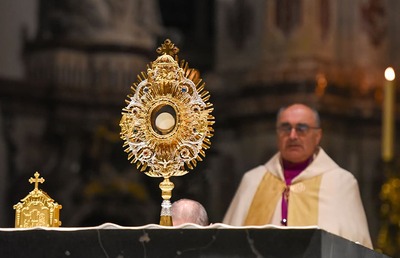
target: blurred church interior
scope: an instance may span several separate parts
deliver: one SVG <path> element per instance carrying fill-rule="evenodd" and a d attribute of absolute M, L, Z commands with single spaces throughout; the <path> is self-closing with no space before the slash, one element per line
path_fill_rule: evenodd
<path fill-rule="evenodd" d="M 68 0 L 6 0 L 0 2 L 0 158 L 0 227 L 14 227 L 14 207 L 32 188 L 28 180 L 37 170 L 47 181 L 40 187 L 63 206 L 59 216 L 64 227 L 96 226 L 108 221 L 128 227 L 158 222 L 161 199 L 158 179 L 147 177 L 128 161 L 120 137 L 119 119 L 130 87 L 147 65 L 157 57 L 156 48 L 168 37 L 180 50 L 178 56 L 200 72 L 215 108 L 215 134 L 211 139 L 212 144 L 203 161 L 186 176 L 171 178 L 175 185 L 172 200 L 190 198 L 200 201 L 207 209 L 211 222 L 220 222 L 244 172 L 267 161 L 276 151 L 275 128 L 276 111 L 282 106 L 296 101 L 311 104 L 320 112 L 324 133 L 322 146 L 337 163 L 354 174 L 358 180 L 372 238 L 376 245 L 384 235 L 392 234 L 392 252 L 399 252 L 400 235 L 398 231 L 400 219 L 399 141 L 395 139 L 393 159 L 382 161 L 382 107 L 384 98 L 385 68 L 391 66 L 400 75 L 400 1 L 394 0 L 172 0 Z M 395 108 L 395 136 L 400 134 L 400 97 L 397 85 Z"/>

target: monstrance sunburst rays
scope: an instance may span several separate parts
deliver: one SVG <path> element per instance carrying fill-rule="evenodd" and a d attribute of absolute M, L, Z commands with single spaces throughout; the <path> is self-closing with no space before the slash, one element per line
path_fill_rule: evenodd
<path fill-rule="evenodd" d="M 160 223 L 162 225 L 172 225 L 170 210 L 170 200 L 174 184 L 168 179 L 173 176 L 181 176 L 188 173 L 187 169 L 193 169 L 196 165 L 205 155 L 205 150 L 209 148 L 211 144 L 210 139 L 213 135 L 214 118 L 211 114 L 214 106 L 209 102 L 210 96 L 197 70 L 188 67 L 188 63 L 183 60 L 179 63 L 177 54 L 179 50 L 168 38 L 157 50 L 159 57 L 148 65 L 147 71 L 138 75 L 138 79 L 131 88 L 132 92 L 126 101 L 127 106 L 122 111 L 122 117 L 120 122 L 121 134 L 125 150 L 131 163 L 136 163 L 138 169 L 150 177 L 161 177 L 165 178 L 160 184 L 163 199 Z"/>

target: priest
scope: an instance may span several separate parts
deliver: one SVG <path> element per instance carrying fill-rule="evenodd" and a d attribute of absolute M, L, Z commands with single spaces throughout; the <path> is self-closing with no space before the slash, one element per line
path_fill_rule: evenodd
<path fill-rule="evenodd" d="M 278 113 L 276 126 L 278 146 L 278 152 L 265 164 L 257 167 L 245 173 L 224 218 L 223 223 L 236 226 L 245 226 L 270 224 L 285 226 L 316 226 L 327 231 L 363 245 L 372 249 L 372 245 L 365 213 L 361 199 L 357 180 L 350 172 L 345 170 L 333 161 L 319 145 L 322 137 L 322 131 L 318 112 L 307 105 L 301 104 L 294 104 L 280 109 Z"/>

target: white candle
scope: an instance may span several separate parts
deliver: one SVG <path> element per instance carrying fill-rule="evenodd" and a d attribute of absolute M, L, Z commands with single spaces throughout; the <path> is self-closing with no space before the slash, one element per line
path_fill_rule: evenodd
<path fill-rule="evenodd" d="M 383 161 L 387 162 L 393 160 L 394 146 L 395 116 L 395 86 L 394 81 L 395 77 L 395 73 L 392 67 L 388 67 L 385 71 L 385 78 L 386 80 L 384 85 L 383 94 L 384 94 L 382 112 L 383 112 L 382 125 L 382 157 Z"/>

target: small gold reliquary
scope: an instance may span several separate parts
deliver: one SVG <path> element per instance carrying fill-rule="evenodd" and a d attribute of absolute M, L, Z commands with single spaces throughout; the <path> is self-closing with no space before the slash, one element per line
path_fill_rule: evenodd
<path fill-rule="evenodd" d="M 39 178 L 40 174 L 36 172 L 33 179 L 32 176 L 29 180 L 30 183 L 34 183 L 34 190 L 32 191 L 24 198 L 17 204 L 12 207 L 16 210 L 15 223 L 15 227 L 18 228 L 43 227 L 58 227 L 61 225 L 61 221 L 59 219 L 59 210 L 63 207 L 50 198 L 47 193 L 39 189 L 38 188 L 38 184 L 45 181 L 43 177 Z"/>

